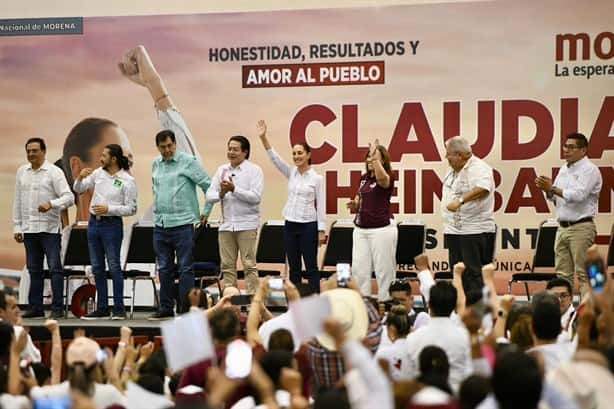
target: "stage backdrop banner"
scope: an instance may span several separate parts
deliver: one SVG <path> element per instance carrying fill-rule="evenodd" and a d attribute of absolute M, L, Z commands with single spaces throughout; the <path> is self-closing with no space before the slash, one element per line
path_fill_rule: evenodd
<path fill-rule="evenodd" d="M 427 247 L 435 270 L 447 270 L 440 212 L 441 181 L 447 170 L 444 141 L 459 134 L 471 141 L 474 153 L 495 168 L 496 221 L 499 228 L 497 258 L 501 271 L 514 272 L 528 268 L 539 222 L 554 216 L 553 207 L 533 183 L 537 175 L 555 176 L 562 163 L 563 136 L 579 130 L 590 138 L 589 158 L 600 167 L 604 181 L 596 219 L 600 243 L 607 239 L 612 221 L 614 88 L 614 38 L 611 0 L 580 1 L 541 1 L 441 3 L 410 6 L 165 16 L 5 20 L 0 22 L 1 179 L 0 267 L 19 269 L 24 265 L 24 247 L 14 242 L 11 217 L 16 169 L 26 161 L 24 143 L 28 137 L 45 137 L 49 161 L 61 159 L 66 138 L 75 124 L 87 117 L 107 118 L 120 125 L 128 137 L 120 141 L 134 153 L 140 215 L 151 206 L 151 163 L 157 153 L 153 137 L 160 127 L 148 91 L 122 77 L 116 65 L 128 49 L 144 44 L 193 134 L 205 167 L 211 174 L 226 160 L 226 142 L 231 135 L 244 134 L 252 140 L 251 160 L 262 167 L 266 176 L 261 220 L 280 219 L 287 192 L 286 179 L 273 167 L 257 137 L 256 124 L 259 119 L 267 120 L 270 141 L 279 153 L 291 162 L 291 144 L 306 140 L 312 148 L 313 166 L 326 180 L 328 222 L 352 218 L 344 203 L 356 194 L 369 142 L 377 138 L 389 150 L 397 177 L 393 199 L 395 220 L 422 220 L 428 227 Z M 80 159 L 64 158 L 65 172 L 73 173 L 82 165 L 96 166 L 103 145 L 98 144 Z M 217 207 L 211 219 L 220 218 Z"/>

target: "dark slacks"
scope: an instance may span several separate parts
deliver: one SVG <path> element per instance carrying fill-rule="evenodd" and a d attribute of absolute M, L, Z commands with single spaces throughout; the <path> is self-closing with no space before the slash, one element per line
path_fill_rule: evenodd
<path fill-rule="evenodd" d="M 304 260 L 306 271 L 306 277 L 310 286 L 315 293 L 318 293 L 320 288 L 320 276 L 317 264 L 318 234 L 317 222 L 299 223 L 289 221 L 285 221 L 285 226 L 284 233 L 286 253 L 290 271 L 290 280 L 295 284 L 300 283 L 302 276 L 302 259 Z"/>
<path fill-rule="evenodd" d="M 481 270 L 484 265 L 493 261 L 495 241 L 496 233 L 462 234 L 444 234 L 444 241 L 449 253 L 449 260 L 451 272 L 455 263 L 462 262 L 465 264 L 466 268 L 462 278 L 464 290 L 468 300 L 474 299 L 481 296 L 482 292 L 483 283 Z"/>

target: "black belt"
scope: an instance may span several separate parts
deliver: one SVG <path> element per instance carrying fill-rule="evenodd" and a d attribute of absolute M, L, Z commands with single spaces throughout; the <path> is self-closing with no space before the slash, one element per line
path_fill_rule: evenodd
<path fill-rule="evenodd" d="M 560 226 L 565 228 L 581 223 L 587 222 L 591 222 L 593 221 L 593 217 L 587 217 L 574 221 L 560 221 L 558 222 Z"/>
<path fill-rule="evenodd" d="M 96 215 L 90 214 L 90 218 L 98 221 L 105 220 L 110 220 L 121 219 L 121 217 L 119 216 L 108 216 Z"/>

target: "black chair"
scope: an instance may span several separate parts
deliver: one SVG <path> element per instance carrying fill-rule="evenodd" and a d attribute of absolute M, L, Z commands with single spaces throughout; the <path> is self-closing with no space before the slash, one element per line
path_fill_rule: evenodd
<path fill-rule="evenodd" d="M 220 280 L 221 280 L 220 269 L 220 258 L 218 237 L 219 223 L 210 222 L 212 223 L 203 224 L 197 227 L 195 232 L 194 241 L 193 260 L 192 269 L 195 277 L 195 281 L 199 283 L 199 287 L 202 289 L 205 283 L 215 282 L 221 294 L 222 290 Z"/>
<path fill-rule="evenodd" d="M 72 280 L 81 280 L 86 278 L 85 268 L 91 264 L 89 254 L 89 250 L 87 236 L 87 226 L 81 226 L 74 224 L 71 228 L 69 235 L 68 242 L 63 262 L 64 276 L 64 299 L 65 315 L 67 315 L 69 306 L 68 294 L 69 282 Z M 50 274 L 47 270 L 48 278 L 52 278 Z"/>
<path fill-rule="evenodd" d="M 256 253 L 256 261 L 257 265 L 261 263 L 284 264 L 284 273 L 287 273 L 287 269 L 284 239 L 284 221 L 272 220 L 264 223 L 260 229 Z M 265 270 L 258 268 L 258 277 L 277 276 L 281 276 L 281 271 L 277 270 Z M 245 274 L 244 270 L 237 270 L 237 279 L 245 279 Z"/>
<path fill-rule="evenodd" d="M 320 276 L 323 280 L 329 277 L 336 271 L 325 270 L 326 266 L 336 268 L 337 263 L 352 263 L 353 232 L 354 226 L 351 220 L 336 220 L 331 225 L 327 244 L 323 259 L 322 265 L 320 271 Z"/>
<path fill-rule="evenodd" d="M 268 264 L 284 264 L 283 272 L 285 276 L 288 271 L 288 267 L 285 248 L 284 229 L 284 220 L 271 220 L 264 223 L 261 227 L 259 237 L 256 254 L 256 260 L 257 264 L 265 263 Z M 258 273 L 260 277 L 267 276 L 279 276 L 282 272 L 278 270 L 264 270 L 258 269 Z"/>
<path fill-rule="evenodd" d="M 132 280 L 130 315 L 132 320 L 134 309 L 136 282 L 138 280 L 149 280 L 152 285 L 155 302 L 155 306 L 159 306 L 159 300 L 154 278 L 149 271 L 145 270 L 132 269 L 128 269 L 128 264 L 149 264 L 156 265 L 156 256 L 153 247 L 153 226 L 141 226 L 134 222 L 132 227 L 128 249 L 128 253 L 124 265 L 123 274 L 124 280 Z"/>
<path fill-rule="evenodd" d="M 423 222 L 415 222 L 405 221 L 397 223 L 398 232 L 398 236 L 396 254 L 396 259 L 397 265 L 405 267 L 403 270 L 397 270 L 396 275 L 396 279 L 404 279 L 417 280 L 417 272 L 407 271 L 409 267 L 414 265 L 414 258 L 425 251 L 426 228 Z"/>
<path fill-rule="evenodd" d="M 557 277 L 556 273 L 535 272 L 536 269 L 555 268 L 555 259 L 554 248 L 558 223 L 555 221 L 546 220 L 540 224 L 536 240 L 536 245 L 530 272 L 517 273 L 513 274 L 508 284 L 508 292 L 511 294 L 513 283 L 524 283 L 527 299 L 530 300 L 530 296 L 528 282 L 546 282 Z"/>

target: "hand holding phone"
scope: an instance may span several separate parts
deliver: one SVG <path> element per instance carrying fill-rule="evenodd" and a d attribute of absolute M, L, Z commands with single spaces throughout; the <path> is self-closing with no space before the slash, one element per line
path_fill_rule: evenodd
<path fill-rule="evenodd" d="M 336 265 L 337 275 L 337 283 L 338 287 L 345 288 L 347 287 L 347 283 L 350 278 L 351 278 L 351 269 L 350 264 L 346 263 L 339 263 Z"/>
<path fill-rule="evenodd" d="M 597 293 L 601 291 L 604 285 L 607 278 L 606 274 L 607 274 L 605 266 L 602 258 L 600 257 L 594 258 L 596 259 L 587 260 L 586 265 L 586 271 L 588 276 L 588 280 L 591 287 L 593 291 Z"/>
<path fill-rule="evenodd" d="M 241 306 L 246 305 L 250 305 L 251 303 L 252 296 L 250 295 L 236 295 L 231 297 L 231 304 L 233 305 L 237 305 Z"/>
<path fill-rule="evenodd" d="M 271 290 L 281 291 L 284 289 L 284 285 L 283 280 L 282 278 L 270 278 L 268 281 L 268 285 Z"/>

